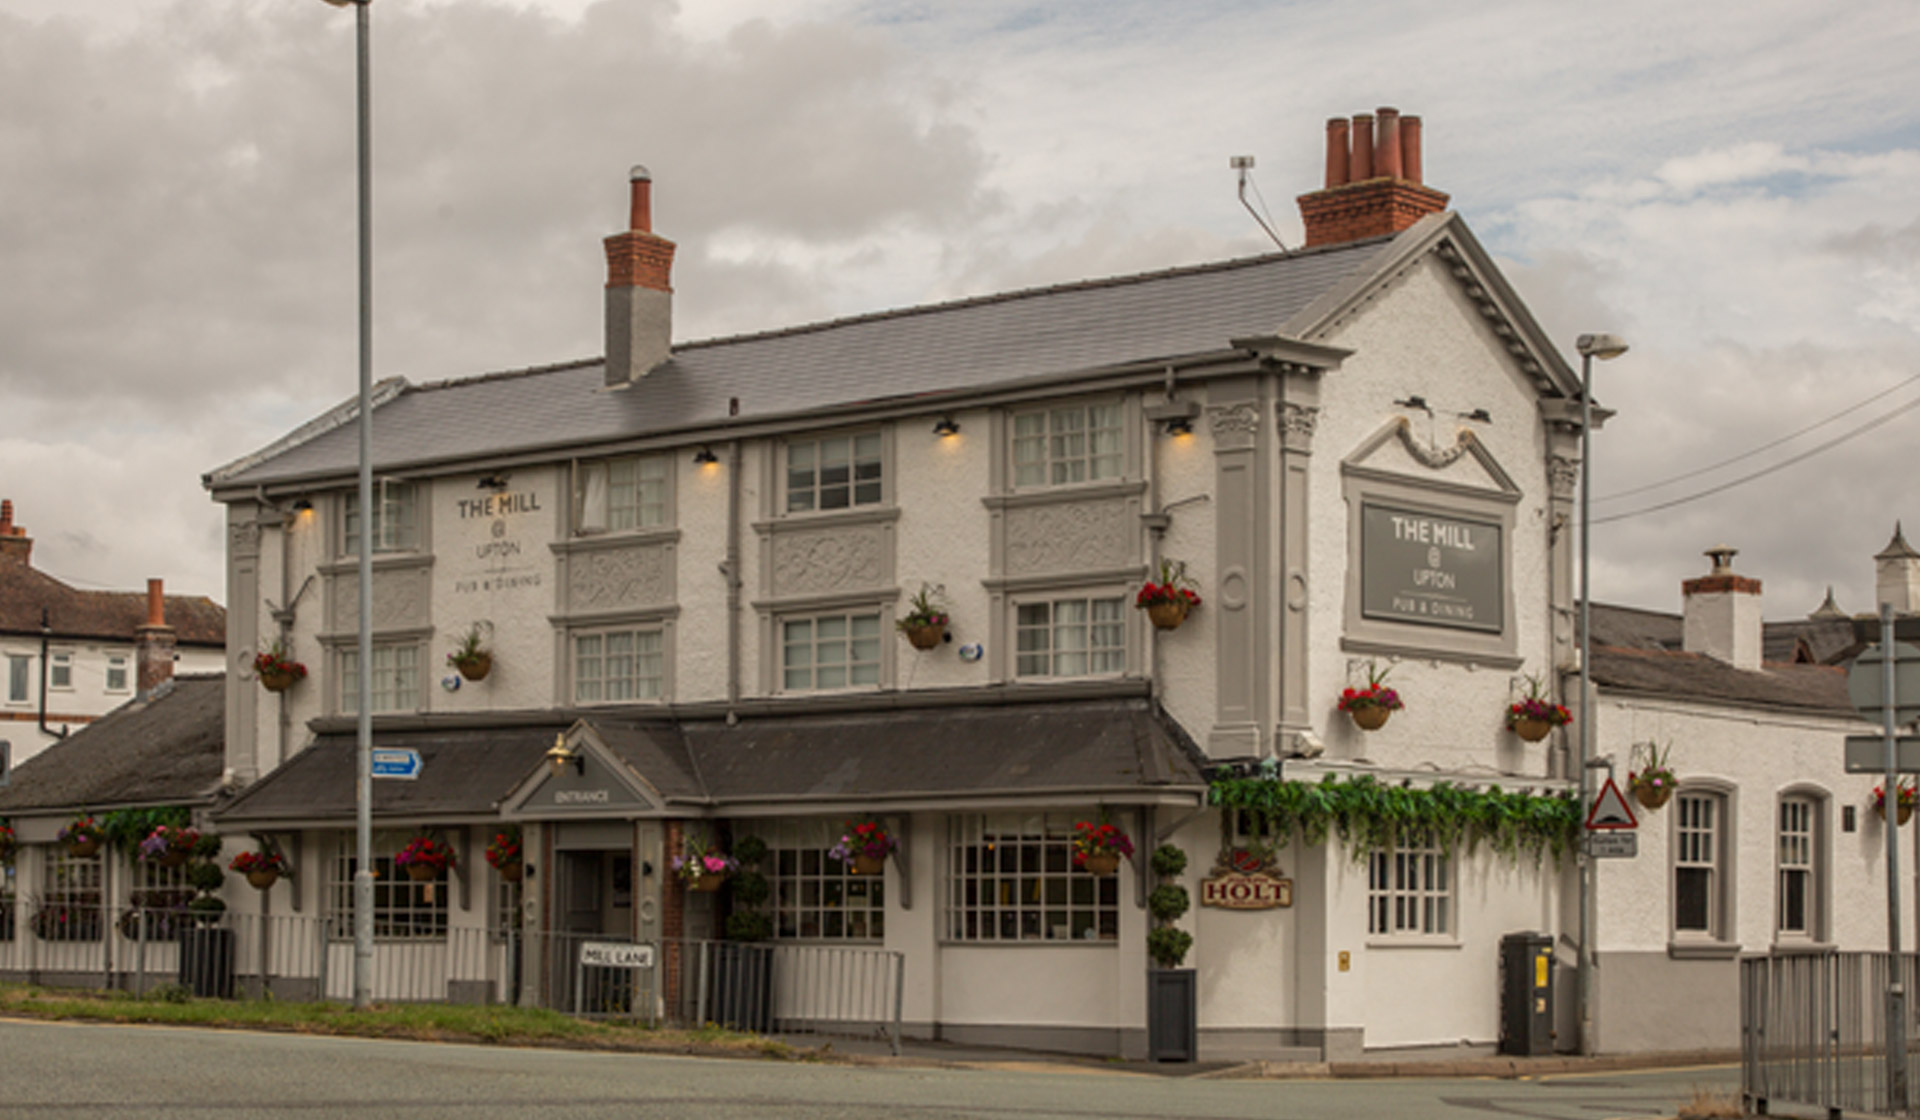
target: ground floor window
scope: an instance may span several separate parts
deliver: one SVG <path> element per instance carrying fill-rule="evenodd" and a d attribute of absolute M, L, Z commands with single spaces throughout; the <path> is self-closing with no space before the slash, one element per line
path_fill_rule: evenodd
<path fill-rule="evenodd" d="M 1074 815 L 1060 813 L 974 815 L 956 816 L 950 821 L 947 906 L 947 938 L 957 941 L 1110 941 L 1118 939 L 1118 876 L 1098 876 L 1074 868 L 1071 851 Z"/>
<path fill-rule="evenodd" d="M 406 871 L 396 865 L 393 858 L 414 836 L 404 832 L 376 832 L 372 840 L 374 937 L 382 939 L 443 939 L 447 931 L 449 890 L 445 871 L 436 879 L 423 882 L 412 879 Z M 330 938 L 337 941 L 354 939 L 353 883 L 357 868 L 355 837 L 347 832 L 338 837 L 334 858 L 329 863 L 327 895 Z"/>
<path fill-rule="evenodd" d="M 184 910 L 196 893 L 188 881 L 187 866 L 166 867 L 155 861 L 135 858 L 132 863 L 130 907 L 118 917 L 117 926 L 123 935 L 135 941 L 143 937 L 149 941 L 169 940 L 176 937 L 187 921 Z M 138 926 L 144 921 L 144 935 Z"/>
<path fill-rule="evenodd" d="M 736 835 L 757 835 L 767 844 L 768 853 L 762 865 L 770 886 L 774 937 L 782 939 L 814 939 L 852 941 L 880 941 L 884 935 L 884 874 L 855 875 L 848 864 L 828 857 L 841 832 L 841 821 L 815 818 L 745 822 L 735 826 Z"/>
<path fill-rule="evenodd" d="M 33 918 L 35 936 L 43 941 L 98 941 L 102 932 L 102 891 L 103 856 L 99 854 L 83 857 L 73 856 L 64 845 L 45 848 L 44 877 L 45 891 Z"/>
<path fill-rule="evenodd" d="M 1379 936 L 1440 936 L 1453 934 L 1451 857 L 1428 835 L 1418 834 L 1403 838 L 1397 846 L 1370 856 L 1369 901 L 1369 934 Z"/>
<path fill-rule="evenodd" d="M 0 942 L 12 942 L 15 938 L 16 881 L 14 865 L 10 862 L 0 864 Z"/>

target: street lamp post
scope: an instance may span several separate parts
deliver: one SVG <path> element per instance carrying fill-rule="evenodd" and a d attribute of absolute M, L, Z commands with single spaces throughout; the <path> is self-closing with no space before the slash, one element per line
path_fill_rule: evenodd
<path fill-rule="evenodd" d="M 1590 511 L 1591 499 L 1592 359 L 1612 360 L 1628 350 L 1627 342 L 1612 333 L 1580 334 L 1575 345 L 1582 359 L 1580 488 L 1579 534 L 1580 542 L 1580 729 L 1579 742 L 1581 806 L 1590 805 L 1594 796 L 1591 786 L 1594 720 L 1591 678 L 1591 656 Z M 1583 852 L 1580 858 L 1579 925 L 1577 979 L 1581 1053 L 1593 1054 L 1592 991 L 1593 952 L 1591 947 L 1594 867 L 1592 856 Z"/>
<path fill-rule="evenodd" d="M 323 0 L 334 7 L 354 6 L 356 15 L 359 325 L 358 433 L 358 607 L 357 674 L 356 866 L 353 888 L 354 936 L 353 1003 L 358 1010 L 370 1007 L 373 945 L 373 883 L 371 828 L 371 633 L 373 508 L 371 458 L 372 317 L 369 32 L 368 0 Z"/>

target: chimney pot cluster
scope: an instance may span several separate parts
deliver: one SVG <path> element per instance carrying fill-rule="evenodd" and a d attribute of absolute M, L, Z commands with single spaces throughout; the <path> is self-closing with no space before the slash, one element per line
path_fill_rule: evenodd
<path fill-rule="evenodd" d="M 1421 119 L 1416 116 L 1403 116 L 1393 107 L 1380 107 L 1375 114 L 1355 114 L 1350 121 L 1345 118 L 1330 118 L 1327 127 L 1326 188 L 1330 189 L 1379 177 L 1404 180 L 1414 183 L 1422 182 Z"/>
<path fill-rule="evenodd" d="M 1327 121 L 1324 188 L 1298 197 L 1308 248 L 1389 235 L 1407 229 L 1427 215 L 1445 210 L 1449 196 L 1423 185 L 1422 128 L 1419 116 L 1402 116 L 1397 109 L 1384 106 L 1376 111 Z"/>

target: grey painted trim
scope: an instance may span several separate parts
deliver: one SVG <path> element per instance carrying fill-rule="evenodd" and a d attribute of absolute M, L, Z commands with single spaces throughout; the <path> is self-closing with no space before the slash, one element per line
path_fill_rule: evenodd
<path fill-rule="evenodd" d="M 656 528 L 602 532 L 584 535 L 572 535 L 548 543 L 549 550 L 558 556 L 584 552 L 661 545 L 677 545 L 684 535 L 682 530 L 676 527 L 664 529 Z"/>
<path fill-rule="evenodd" d="M 877 805 L 889 813 L 938 812 L 986 812 L 1011 809 L 1056 808 L 1096 800 L 1109 806 L 1165 806 L 1185 808 L 1203 805 L 1207 793 L 1203 786 L 1181 787 L 1169 785 L 1164 792 L 1145 791 L 1140 787 L 1064 787 L 1040 790 L 985 790 L 962 796 L 917 793 L 882 796 L 821 795 L 817 797 L 781 797 L 777 799 L 740 799 L 705 805 L 698 813 L 743 818 L 794 816 L 802 807 L 806 816 L 878 812 Z M 981 947 L 992 943 L 942 941 L 947 944 Z M 1031 947 L 1031 943 L 1015 942 L 1008 947 Z"/>
<path fill-rule="evenodd" d="M 1835 797 L 1825 786 L 1808 781 L 1792 782 L 1776 792 L 1773 812 L 1769 818 L 1774 826 L 1773 922 L 1775 951 L 1819 951 L 1831 934 L 1834 824 Z M 1791 934 L 1780 931 L 1780 876 L 1778 830 L 1781 806 L 1788 798 L 1811 802 L 1812 846 L 1809 933 Z"/>
<path fill-rule="evenodd" d="M 1270 603 L 1269 540 L 1272 529 L 1271 467 L 1274 438 L 1266 422 L 1269 398 L 1265 379 L 1227 379 L 1209 384 L 1207 414 L 1212 424 L 1215 558 L 1214 585 L 1215 621 L 1214 726 L 1208 733 L 1206 751 L 1215 757 L 1263 755 L 1262 737 L 1269 718 L 1269 681 L 1273 679 L 1273 648 L 1267 637 Z"/>
<path fill-rule="evenodd" d="M 556 702 L 576 706 L 582 713 L 615 710 L 658 708 L 666 706 L 677 692 L 677 620 L 680 609 L 676 606 L 657 612 L 644 612 L 638 616 L 631 614 L 605 615 L 553 620 L 558 648 L 555 677 Z M 633 625 L 644 626 L 658 623 L 661 632 L 662 668 L 659 699 L 654 701 L 620 701 L 595 704 L 576 701 L 577 689 L 574 673 L 573 640 L 578 635 Z"/>
<path fill-rule="evenodd" d="M 1340 648 L 1344 652 L 1374 656 L 1392 656 L 1443 661 L 1501 669 L 1516 669 L 1526 664 L 1523 657 L 1458 650 L 1437 645 L 1425 646 L 1410 642 L 1391 640 L 1369 640 L 1342 638 Z"/>
<path fill-rule="evenodd" d="M 903 594 L 899 587 L 881 589 L 864 591 L 823 593 L 781 598 L 766 598 L 751 600 L 748 605 L 754 610 L 767 613 L 785 613 L 808 612 L 841 608 L 851 609 L 872 604 L 880 609 L 884 617 L 889 605 L 897 602 Z"/>
<path fill-rule="evenodd" d="M 1114 569 L 982 580 L 982 585 L 990 591 L 1004 596 L 1066 589 L 1097 588 L 1103 590 L 1109 585 L 1138 583 L 1148 575 L 1147 566 L 1143 563 Z"/>
<path fill-rule="evenodd" d="M 415 569 L 432 569 L 436 560 L 430 551 L 378 553 L 373 557 L 373 565 L 376 571 Z M 316 564 L 314 570 L 324 577 L 337 577 L 357 574 L 357 565 L 351 561 L 330 561 Z M 337 548 L 337 542 L 329 542 L 327 548 Z"/>
<path fill-rule="evenodd" d="M 1109 1056 L 1132 1052 L 1145 1053 L 1146 1029 L 1129 1027 L 1095 1027 L 939 1023 L 934 1027 L 937 1040 L 966 1045 Z"/>
<path fill-rule="evenodd" d="M 894 689 L 897 681 L 898 643 L 885 638 L 892 606 L 900 597 L 900 589 L 896 586 L 877 590 L 826 594 L 753 601 L 750 606 L 756 613 L 759 634 L 760 696 L 777 697 L 820 694 L 814 691 L 789 692 L 785 689 L 779 626 L 788 619 L 831 612 L 866 613 L 869 609 L 880 616 L 883 634 L 879 656 L 879 681 L 876 685 L 830 690 L 831 694 L 866 696 Z M 892 538 L 890 533 L 887 566 L 892 569 Z M 740 711 L 740 705 L 732 705 L 731 710 Z"/>
<path fill-rule="evenodd" d="M 991 510 L 997 510 L 1053 504 L 1070 504 L 1110 498 L 1136 497 L 1144 494 L 1148 487 L 1144 478 L 1115 481 L 1104 480 L 1092 483 L 1072 484 L 1013 492 L 999 492 L 987 494 L 981 498 L 982 505 Z"/>
<path fill-rule="evenodd" d="M 436 634 L 435 627 L 429 626 L 375 630 L 373 636 L 375 645 L 386 644 L 402 645 L 411 642 L 429 642 Z M 315 636 L 315 641 L 328 651 L 357 644 L 357 632 L 323 632 Z"/>
<path fill-rule="evenodd" d="M 802 512 L 769 519 L 757 519 L 749 525 L 757 534 L 772 535 L 860 525 L 884 524 L 896 521 L 902 516 L 898 505 L 879 504 L 843 510 Z M 883 495 L 886 491 L 885 465 L 883 465 Z"/>
<path fill-rule="evenodd" d="M 557 627 L 576 628 L 612 625 L 631 622 L 663 622 L 679 618 L 681 607 L 676 603 L 668 605 L 622 610 L 572 614 L 554 614 L 548 616 L 548 622 Z"/>
<path fill-rule="evenodd" d="M 1734 842 L 1739 822 L 1739 789 L 1734 783 L 1718 778 L 1681 778 L 1669 808 L 1667 826 L 1666 893 L 1668 912 L 1669 956 L 1718 958 L 1729 945 L 1733 954 L 1739 952 L 1739 943 L 1724 940 L 1726 933 L 1738 926 L 1738 844 Z M 1718 796 L 1721 818 L 1715 834 L 1716 876 L 1710 932 L 1706 935 L 1682 934 L 1674 926 L 1677 882 L 1675 861 L 1679 848 L 1677 841 L 1679 799 L 1684 797 L 1703 793 Z"/>
<path fill-rule="evenodd" d="M 1342 473 L 1345 477 L 1385 485 L 1402 485 L 1411 483 L 1427 493 L 1441 494 L 1477 502 L 1517 505 L 1523 498 L 1519 492 L 1501 493 L 1441 480 L 1418 480 L 1413 476 L 1343 464 Z"/>
<path fill-rule="evenodd" d="M 1701 941 L 1670 941 L 1667 947 L 1667 957 L 1677 960 L 1723 960 L 1737 958 L 1743 949 L 1739 942 Z"/>

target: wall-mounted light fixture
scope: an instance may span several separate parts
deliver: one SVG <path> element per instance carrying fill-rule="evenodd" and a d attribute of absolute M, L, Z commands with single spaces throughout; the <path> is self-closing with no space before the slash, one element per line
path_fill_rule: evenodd
<path fill-rule="evenodd" d="M 958 435 L 961 426 L 949 416 L 941 418 L 933 427 L 932 431 L 936 436 L 947 437 Z"/>
<path fill-rule="evenodd" d="M 506 491 L 509 487 L 508 476 L 504 474 L 493 474 L 480 478 L 477 485 L 477 489 L 493 491 L 497 493 Z"/>
<path fill-rule="evenodd" d="M 696 465 L 705 466 L 716 464 L 720 461 L 708 446 L 704 446 L 693 456 L 693 461 Z"/>
<path fill-rule="evenodd" d="M 1142 412 L 1150 423 L 1159 424 L 1167 436 L 1182 436 L 1191 435 L 1193 431 L 1193 422 L 1200 412 L 1199 402 L 1190 400 L 1175 400 L 1170 398 L 1159 403 L 1147 405 Z"/>
<path fill-rule="evenodd" d="M 1187 417 L 1176 417 L 1166 420 L 1164 429 L 1166 434 L 1170 436 L 1190 436 L 1193 430 L 1192 420 Z"/>
<path fill-rule="evenodd" d="M 1468 412 L 1460 413 L 1459 416 L 1463 419 L 1484 423 L 1491 423 L 1493 419 L 1486 408 L 1478 408 Z"/>
<path fill-rule="evenodd" d="M 557 776 L 562 773 L 570 762 L 578 775 L 584 775 L 584 755 L 566 744 L 564 732 L 556 735 L 555 745 L 544 754 L 552 773 Z"/>
<path fill-rule="evenodd" d="M 1403 400 L 1397 400 L 1392 403 L 1403 408 L 1421 410 L 1431 415 L 1433 410 L 1421 396 L 1411 395 Z"/>
<path fill-rule="evenodd" d="M 310 512 L 314 508 L 313 504 L 309 498 L 303 496 L 294 501 L 291 508 L 297 514 Z"/>

